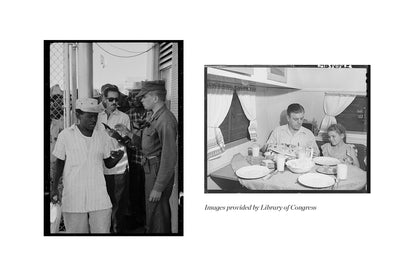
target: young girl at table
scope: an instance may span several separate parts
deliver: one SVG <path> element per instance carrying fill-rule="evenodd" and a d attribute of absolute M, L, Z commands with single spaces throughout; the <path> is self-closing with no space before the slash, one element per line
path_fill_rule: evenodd
<path fill-rule="evenodd" d="M 342 125 L 338 124 L 332 124 L 327 130 L 330 144 L 329 142 L 321 146 L 323 156 L 326 156 L 336 158 L 345 163 L 359 167 L 359 163 L 357 158 L 356 153 L 352 145 L 345 143 L 346 135 L 346 130 Z"/>

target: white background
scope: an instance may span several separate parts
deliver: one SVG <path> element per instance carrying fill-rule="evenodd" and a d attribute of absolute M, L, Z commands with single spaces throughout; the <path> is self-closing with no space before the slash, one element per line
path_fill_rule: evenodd
<path fill-rule="evenodd" d="M 407 1 L 207 1 L 139 1 L 74 1 L 61 2 L 55 1 L 24 1 L 3 3 L 0 21 L 2 28 L 1 56 L 2 96 L 2 164 L 1 235 L 2 275 L 27 275 L 44 273 L 54 275 L 300 275 L 412 275 L 413 219 L 412 141 L 413 45 L 412 35 L 413 15 Z M 184 39 L 184 142 L 185 220 L 184 237 L 43 237 L 43 143 L 44 139 L 43 128 L 43 39 Z M 371 64 L 371 194 L 204 194 L 204 90 L 203 71 L 205 64 Z M 205 212 L 204 205 L 242 204 L 317 205 L 317 211 L 281 213 L 271 212 Z"/>

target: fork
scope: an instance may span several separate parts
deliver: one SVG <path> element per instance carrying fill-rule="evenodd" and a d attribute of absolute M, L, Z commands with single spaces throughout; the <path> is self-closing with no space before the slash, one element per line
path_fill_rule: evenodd
<path fill-rule="evenodd" d="M 263 178 L 265 180 L 266 180 L 270 179 L 273 175 L 277 173 L 277 169 L 274 170 L 274 171 Z"/>
<path fill-rule="evenodd" d="M 337 189 L 339 185 L 340 179 L 339 180 L 336 176 L 334 185 L 331 186 L 331 190 L 336 190 Z"/>

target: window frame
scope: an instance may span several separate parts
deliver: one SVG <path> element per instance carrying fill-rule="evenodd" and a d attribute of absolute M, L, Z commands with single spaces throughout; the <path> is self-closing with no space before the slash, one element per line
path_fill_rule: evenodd
<path fill-rule="evenodd" d="M 357 95 L 350 105 L 342 112 L 336 116 L 336 122 L 342 124 L 346 129 L 347 135 L 349 134 L 366 135 L 369 129 L 369 105 L 368 107 L 369 100 L 368 96 L 362 95 Z M 365 119 L 363 127 L 366 130 L 361 130 L 349 129 L 351 128 L 345 126 L 342 122 L 339 122 L 344 120 L 341 116 L 344 112 L 346 110 L 352 105 L 357 98 L 364 98 L 365 100 L 365 112 L 363 113 L 365 117 Z M 353 114 L 353 115 L 357 116 L 358 115 L 357 113 Z"/>

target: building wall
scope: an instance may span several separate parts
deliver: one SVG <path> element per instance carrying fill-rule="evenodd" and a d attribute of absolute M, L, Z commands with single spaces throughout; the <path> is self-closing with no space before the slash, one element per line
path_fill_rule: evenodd
<path fill-rule="evenodd" d="M 107 53 L 94 43 L 93 46 L 93 88 L 99 90 L 102 85 L 106 83 L 112 83 L 118 86 L 121 92 L 125 92 L 124 87 L 126 82 L 141 81 L 146 79 L 147 63 L 147 58 L 149 52 L 134 57 L 124 58 L 117 57 Z M 130 56 L 137 55 L 137 53 L 147 51 L 152 45 L 152 43 L 99 43 L 102 48 L 113 54 L 121 56 Z M 121 48 L 125 50 L 117 49 Z"/>
<path fill-rule="evenodd" d="M 289 68 L 287 76 L 289 80 L 289 83 L 296 87 L 299 87 L 303 89 L 320 91 L 325 89 L 339 91 L 337 90 L 346 91 L 366 91 L 366 69 L 362 68 L 343 69 L 325 68 L 324 69 L 318 68 Z"/>

